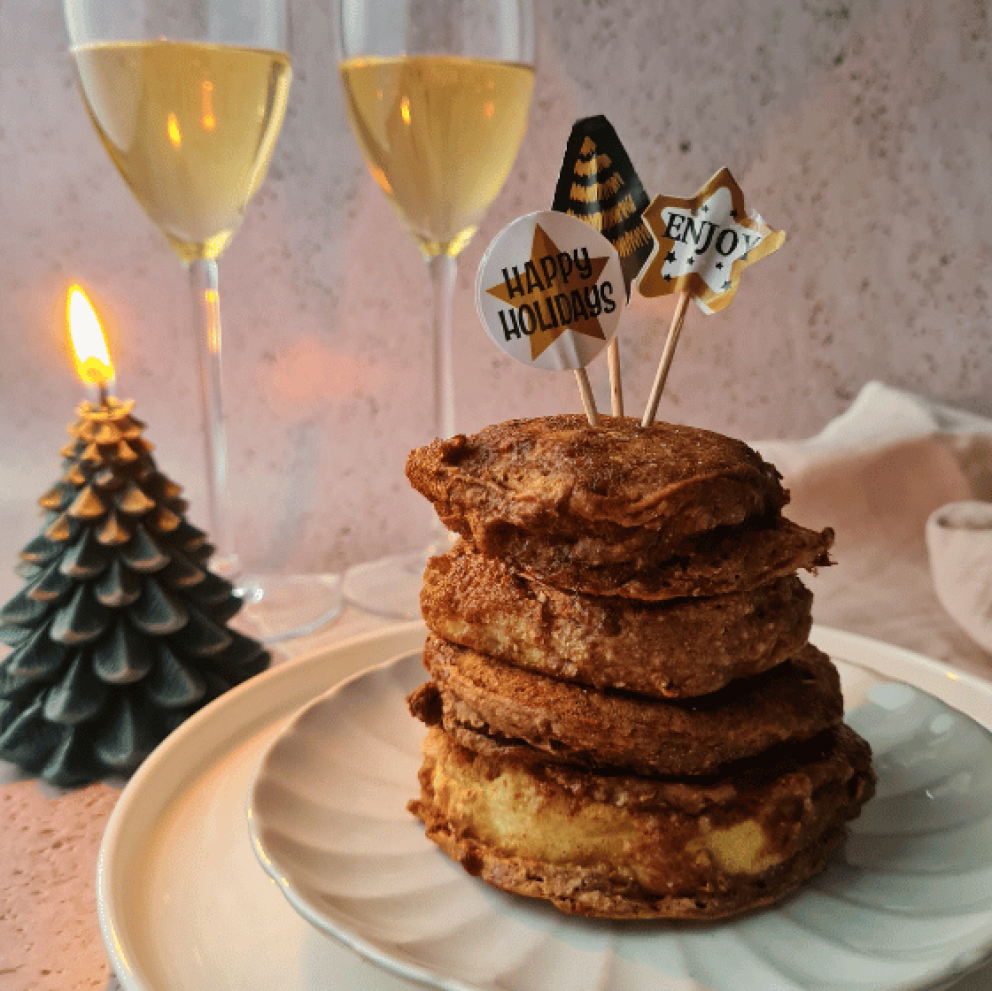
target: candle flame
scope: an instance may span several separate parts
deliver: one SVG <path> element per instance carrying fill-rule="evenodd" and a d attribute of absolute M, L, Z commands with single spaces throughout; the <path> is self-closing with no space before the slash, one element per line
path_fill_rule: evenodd
<path fill-rule="evenodd" d="M 98 318 L 89 300 L 80 286 L 74 285 L 69 288 L 67 300 L 67 318 L 77 373 L 83 382 L 99 386 L 108 384 L 114 377 L 114 370 Z"/>

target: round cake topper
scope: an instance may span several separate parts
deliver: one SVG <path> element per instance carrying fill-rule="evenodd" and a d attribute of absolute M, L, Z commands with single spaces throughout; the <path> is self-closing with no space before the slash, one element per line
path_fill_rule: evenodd
<path fill-rule="evenodd" d="M 518 218 L 497 235 L 482 258 L 477 279 L 477 307 L 488 336 L 502 351 L 523 364 L 547 370 L 581 369 L 588 365 L 606 346 L 616 332 L 626 300 L 625 284 L 618 252 L 603 235 L 583 221 L 561 212 L 541 211 Z"/>

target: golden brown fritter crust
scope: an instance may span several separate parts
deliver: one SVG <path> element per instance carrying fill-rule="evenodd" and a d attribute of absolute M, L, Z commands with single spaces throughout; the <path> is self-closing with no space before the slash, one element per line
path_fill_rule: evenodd
<path fill-rule="evenodd" d="M 736 527 L 722 527 L 683 542 L 676 556 L 656 560 L 592 567 L 574 561 L 567 546 L 530 539 L 521 542 L 509 541 L 503 548 L 503 557 L 517 570 L 562 589 L 594 595 L 623 597 L 655 602 L 684 597 L 706 597 L 753 589 L 802 569 L 812 572 L 831 563 L 829 552 L 834 540 L 834 530 L 813 531 L 780 517 Z"/>
<path fill-rule="evenodd" d="M 428 561 L 421 596 L 422 614 L 429 628 L 439 636 L 523 668 L 601 688 L 618 688 L 660 697 L 692 696 L 715 691 L 735 678 L 755 675 L 794 655 L 805 644 L 810 630 L 812 595 L 794 575 L 782 578 L 753 590 L 710 598 L 682 599 L 653 603 L 564 592 L 542 582 L 517 574 L 503 562 L 479 554 L 463 540 L 452 551 Z"/>
<path fill-rule="evenodd" d="M 460 834 L 437 810 L 422 804 L 416 814 L 423 819 L 428 837 L 453 860 L 461 863 L 465 870 L 506 892 L 549 901 L 559 910 L 572 915 L 623 920 L 717 920 L 759 909 L 780 901 L 825 869 L 847 835 L 842 826 L 822 833 L 785 862 L 756 878 L 746 877 L 723 878 L 718 875 L 693 893 L 684 886 L 669 895 L 646 891 L 623 871 L 605 865 L 553 864 L 534 859 L 517 857 L 490 849 L 469 834 Z"/>
<path fill-rule="evenodd" d="M 823 868 L 844 836 L 844 823 L 856 817 L 875 789 L 868 745 L 845 726 L 766 762 L 724 778 L 667 780 L 594 774 L 556 766 L 547 767 L 478 755 L 454 742 L 440 729 L 432 729 L 425 744 L 425 761 L 420 773 L 421 797 L 408 806 L 425 824 L 428 837 L 466 870 L 509 892 L 547 899 L 565 912 L 612 918 L 701 919 L 727 916 L 777 900 Z M 518 821 L 513 812 L 520 805 L 531 815 Z"/>
<path fill-rule="evenodd" d="M 717 693 L 682 702 L 660 701 L 624 693 L 603 693 L 505 665 L 475 651 L 429 636 L 424 649 L 424 663 L 433 680 L 412 698 L 411 709 L 430 722 L 440 708 L 444 729 L 458 742 L 480 753 L 566 763 L 590 769 L 623 769 L 637 774 L 694 775 L 713 773 L 727 763 L 759 754 L 780 743 L 804 741 L 842 722 L 843 702 L 837 670 L 826 655 L 808 644 L 798 656 L 755 678 L 740 680 Z M 438 693 L 439 701 L 426 698 L 425 694 Z"/>
<path fill-rule="evenodd" d="M 409 804 L 432 840 L 470 872 L 507 891 L 547 899 L 565 912 L 615 918 L 706 919 L 729 915 L 777 900 L 822 868 L 875 788 L 868 745 L 842 723 L 843 705 L 836 668 L 807 641 L 811 595 L 794 574 L 828 564 L 834 532 L 804 529 L 780 516 L 788 497 L 776 470 L 740 441 L 690 427 L 606 417 L 596 429 L 575 415 L 511 421 L 411 452 L 407 476 L 463 542 L 428 565 L 421 604 L 431 630 L 423 659 L 433 679 L 409 696 L 410 709 L 428 725 L 420 798 Z"/>
<path fill-rule="evenodd" d="M 487 427 L 473 436 L 461 435 L 412 451 L 405 470 L 412 485 L 432 502 L 447 527 L 472 540 L 485 555 L 502 556 L 502 532 L 509 529 L 544 540 L 569 543 L 574 561 L 593 566 L 666 553 L 686 537 L 751 518 L 776 514 L 789 499 L 777 471 L 743 442 L 697 428 L 657 422 L 645 430 L 635 419 L 603 417 L 598 427 L 591 427 L 582 415 L 565 415 L 512 421 Z"/>

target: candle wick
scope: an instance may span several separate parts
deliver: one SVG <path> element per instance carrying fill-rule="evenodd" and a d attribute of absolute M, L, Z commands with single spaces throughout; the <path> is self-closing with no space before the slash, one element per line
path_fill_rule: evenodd
<path fill-rule="evenodd" d="M 105 382 L 97 383 L 99 406 L 107 406 L 108 394 L 107 386 Z"/>

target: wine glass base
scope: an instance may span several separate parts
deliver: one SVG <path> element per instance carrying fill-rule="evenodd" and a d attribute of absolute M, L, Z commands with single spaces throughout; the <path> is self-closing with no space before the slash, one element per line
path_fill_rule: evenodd
<path fill-rule="evenodd" d="M 354 566 L 345 572 L 343 582 L 344 599 L 351 605 L 370 613 L 391 619 L 404 620 L 420 619 L 421 615 L 419 598 L 424 570 L 429 557 L 439 551 L 435 544 L 415 551 L 393 555 Z"/>
<path fill-rule="evenodd" d="M 237 617 L 251 627 L 253 635 L 267 645 L 310 634 L 335 620 L 343 610 L 342 581 L 338 575 L 249 576 L 240 577 L 236 582 L 236 594 L 243 599 L 244 604 Z"/>

